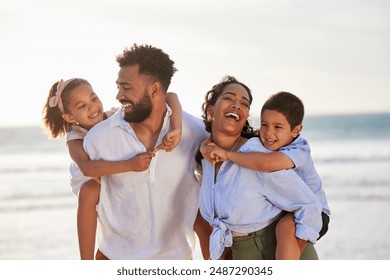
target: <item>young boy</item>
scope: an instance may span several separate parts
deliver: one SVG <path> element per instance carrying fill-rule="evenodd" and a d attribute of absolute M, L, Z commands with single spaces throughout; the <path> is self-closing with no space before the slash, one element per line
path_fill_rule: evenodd
<path fill-rule="evenodd" d="M 270 151 L 269 153 L 262 153 L 258 152 L 248 153 L 233 152 L 225 150 L 211 143 L 209 139 L 202 144 L 201 151 L 204 157 L 214 163 L 221 161 L 230 160 L 247 168 L 260 171 L 275 171 L 285 169 L 294 168 L 297 173 L 314 193 L 315 193 L 323 207 L 322 218 L 323 222 L 323 226 L 320 232 L 319 239 L 327 232 L 329 220 L 330 212 L 325 193 L 323 189 L 321 180 L 315 168 L 310 153 L 310 148 L 308 142 L 300 136 L 304 114 L 304 106 L 301 100 L 296 96 L 287 92 L 280 92 L 271 96 L 264 104 L 261 111 L 261 126 L 259 130 L 259 137 L 261 142 L 266 149 Z M 292 213 L 287 213 L 279 222 L 276 228 L 277 247 L 276 250 L 276 259 L 300 259 L 301 254 L 306 245 L 306 241 L 299 239 L 295 237 L 295 225 L 294 218 Z"/>

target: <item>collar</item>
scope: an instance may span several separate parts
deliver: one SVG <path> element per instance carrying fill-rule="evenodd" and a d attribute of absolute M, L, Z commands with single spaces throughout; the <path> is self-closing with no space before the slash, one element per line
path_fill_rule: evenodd
<path fill-rule="evenodd" d="M 120 127 L 127 130 L 129 129 L 135 134 L 130 124 L 126 121 L 124 119 L 122 115 L 122 111 L 120 107 L 117 111 L 111 118 L 110 118 L 106 120 L 110 122 L 110 128 L 116 127 Z M 166 112 L 165 117 L 164 115 L 163 126 L 161 132 L 163 132 L 167 126 L 168 125 L 169 127 L 169 119 L 172 114 L 172 109 L 166 104 L 167 111 Z"/>

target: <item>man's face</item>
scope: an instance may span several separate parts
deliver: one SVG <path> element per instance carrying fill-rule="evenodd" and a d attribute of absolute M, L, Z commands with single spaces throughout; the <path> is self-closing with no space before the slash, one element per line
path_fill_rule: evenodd
<path fill-rule="evenodd" d="M 138 69 L 138 65 L 134 65 L 121 68 L 118 74 L 118 78 L 116 82 L 118 87 L 118 93 L 116 98 L 122 105 L 122 110 L 124 118 L 127 122 L 134 123 L 138 123 L 142 122 L 149 117 L 152 111 L 152 102 L 150 97 L 148 94 L 148 87 L 151 83 L 149 77 L 145 75 L 139 74 Z"/>

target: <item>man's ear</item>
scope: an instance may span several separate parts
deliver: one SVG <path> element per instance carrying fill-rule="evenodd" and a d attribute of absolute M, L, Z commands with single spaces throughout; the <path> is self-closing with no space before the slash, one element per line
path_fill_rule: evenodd
<path fill-rule="evenodd" d="M 72 115 L 68 114 L 62 114 L 62 118 L 67 122 L 73 124 L 73 123 L 77 123 L 75 119 L 74 119 Z"/>
<path fill-rule="evenodd" d="M 158 93 L 159 93 L 162 88 L 161 84 L 158 82 L 154 82 L 151 84 L 151 88 L 152 96 L 153 97 Z"/>
<path fill-rule="evenodd" d="M 292 134 L 292 135 L 294 138 L 298 136 L 302 130 L 303 126 L 304 125 L 300 124 L 298 125 L 293 129 Z"/>

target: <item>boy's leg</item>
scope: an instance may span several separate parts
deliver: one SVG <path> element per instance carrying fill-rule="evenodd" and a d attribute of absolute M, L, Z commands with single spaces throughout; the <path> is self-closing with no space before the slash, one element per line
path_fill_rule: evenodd
<path fill-rule="evenodd" d="M 305 247 L 307 242 L 300 240 L 295 236 L 296 226 L 294 217 L 293 213 L 287 213 L 281 218 L 276 227 L 276 237 L 277 241 L 276 250 L 275 256 L 277 260 L 299 260 L 302 252 Z"/>
<path fill-rule="evenodd" d="M 100 185 L 96 180 L 90 180 L 84 183 L 79 192 L 78 199 L 77 221 L 78 237 L 79 242 L 80 258 L 83 260 L 94 260 L 95 251 L 96 231 L 97 223 L 97 214 L 96 207 L 99 201 Z"/>

